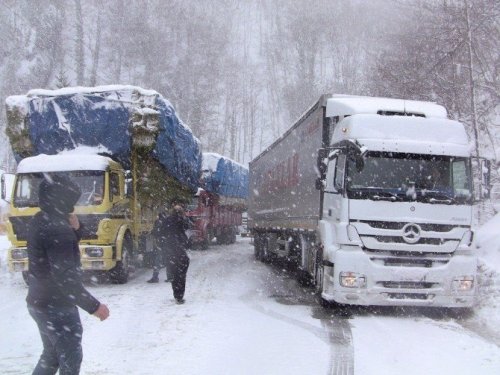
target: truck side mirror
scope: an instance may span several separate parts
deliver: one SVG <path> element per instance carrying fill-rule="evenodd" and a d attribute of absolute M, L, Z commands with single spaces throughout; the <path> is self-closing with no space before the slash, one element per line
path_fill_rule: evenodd
<path fill-rule="evenodd" d="M 127 170 L 126 172 L 125 170 L 125 195 L 128 199 L 129 198 L 132 196 L 133 190 L 133 186 L 132 175 L 131 171 Z"/>
<path fill-rule="evenodd" d="M 315 180 L 315 186 L 316 190 L 322 190 L 324 187 L 324 180 L 319 177 Z"/>
<path fill-rule="evenodd" d="M 4 174 L 2 174 L 1 179 L 1 199 L 5 200 L 6 196 L 6 192 L 5 179 Z"/>
<path fill-rule="evenodd" d="M 491 165 L 490 160 L 485 159 L 481 159 L 480 162 L 480 170 L 481 182 L 480 186 L 481 192 L 481 197 L 482 199 L 486 199 L 490 198 L 491 184 Z"/>
<path fill-rule="evenodd" d="M 328 154 L 329 150 L 324 148 L 320 148 L 319 150 L 318 148 L 317 166 L 318 170 L 319 171 L 321 176 L 324 176 L 327 170 L 327 166 Z"/>
<path fill-rule="evenodd" d="M 3 173 L 1 176 L 1 183 L 0 181 L 1 189 L 1 199 L 7 201 L 5 202 L 10 202 L 12 198 L 12 191 L 10 191 L 14 188 L 12 186 L 15 176 L 16 175 L 9 173 Z"/>

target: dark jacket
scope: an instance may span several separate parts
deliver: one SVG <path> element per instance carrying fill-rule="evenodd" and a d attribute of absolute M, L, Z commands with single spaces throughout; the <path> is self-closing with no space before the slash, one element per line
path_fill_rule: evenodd
<path fill-rule="evenodd" d="M 54 176 L 52 181 L 42 180 L 39 191 L 39 200 L 42 211 L 36 214 L 30 224 L 28 240 L 29 273 L 28 278 L 29 287 L 27 301 L 29 305 L 41 307 L 63 307 L 78 306 L 91 314 L 97 310 L 100 303 L 83 287 L 80 257 L 78 242 L 80 238 L 79 233 L 71 228 L 68 221 L 68 217 L 80 195 L 78 187 L 68 178 Z"/>
<path fill-rule="evenodd" d="M 188 240 L 187 236 L 185 232 L 189 227 L 187 219 L 180 215 L 175 213 L 173 213 L 165 218 L 162 222 L 161 226 L 162 240 L 164 242 L 166 249 L 168 255 L 174 256 L 184 254 L 187 248 Z"/>
<path fill-rule="evenodd" d="M 155 220 L 152 232 L 153 237 L 155 241 L 156 245 L 159 250 L 165 250 L 166 248 L 165 236 L 163 235 L 164 227 L 164 223 L 168 216 L 165 212 L 160 212 L 157 219 Z"/>

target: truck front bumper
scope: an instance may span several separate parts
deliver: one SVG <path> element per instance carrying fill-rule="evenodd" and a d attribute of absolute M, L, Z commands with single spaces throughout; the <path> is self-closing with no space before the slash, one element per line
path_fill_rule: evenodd
<path fill-rule="evenodd" d="M 425 306 L 448 307 L 472 307 L 475 303 L 477 280 L 477 257 L 468 255 L 454 255 L 448 258 L 446 263 L 426 267 L 418 266 L 401 266 L 386 265 L 379 260 L 375 263 L 369 255 L 359 248 L 346 250 L 342 249 L 334 251 L 333 266 L 325 266 L 322 298 L 326 300 L 346 304 L 384 306 Z"/>
<path fill-rule="evenodd" d="M 113 246 L 89 245 L 80 245 L 81 261 L 83 271 L 106 271 L 110 270 L 116 266 L 116 258 L 115 251 Z M 8 258 L 9 270 L 12 272 L 17 272 L 28 271 L 28 262 L 27 249 L 25 248 L 13 248 L 9 249 Z"/>

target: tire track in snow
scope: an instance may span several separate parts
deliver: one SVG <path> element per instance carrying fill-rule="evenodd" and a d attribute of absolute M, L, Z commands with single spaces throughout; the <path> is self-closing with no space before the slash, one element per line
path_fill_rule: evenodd
<path fill-rule="evenodd" d="M 272 279 L 271 283 L 268 282 L 265 286 L 268 290 L 269 296 L 273 298 L 279 303 L 287 305 L 300 305 L 312 307 L 312 317 L 321 320 L 322 329 L 315 326 L 292 318 L 263 307 L 256 301 L 251 299 L 252 296 L 246 296 L 248 304 L 250 302 L 252 308 L 258 311 L 282 322 L 284 321 L 288 323 L 301 328 L 310 332 L 322 340 L 330 346 L 331 355 L 329 368 L 327 374 L 330 375 L 354 375 L 354 352 L 353 339 L 349 317 L 341 310 L 329 309 L 319 306 L 317 301 L 310 288 L 301 287 L 298 283 L 294 275 L 281 267 L 271 266 L 266 266 L 269 271 L 268 281 Z"/>

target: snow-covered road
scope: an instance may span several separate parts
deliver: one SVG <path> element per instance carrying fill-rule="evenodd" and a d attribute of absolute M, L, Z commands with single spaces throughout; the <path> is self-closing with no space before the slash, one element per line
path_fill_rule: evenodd
<path fill-rule="evenodd" d="M 82 374 L 380 374 L 500 374 L 500 348 L 496 339 L 478 331 L 472 321 L 455 319 L 417 310 L 402 314 L 401 310 L 387 309 L 379 310 L 355 309 L 345 312 L 318 307 L 311 289 L 301 287 L 286 270 L 253 261 L 253 248 L 248 239 L 239 239 L 235 245 L 210 247 L 208 251 L 192 251 L 188 276 L 185 306 L 174 304 L 169 283 L 146 284 L 150 270 L 138 270 L 127 285 L 90 284 L 89 289 L 111 308 L 111 317 L 104 323 L 81 312 L 84 328 L 84 357 Z M 30 372 L 37 360 L 41 346 L 37 331 L 25 308 L 26 288 L 20 275 L 10 275 L 6 268 L 4 251 L 9 245 L 4 236 L 0 239 L 0 374 L 25 374 Z"/>

